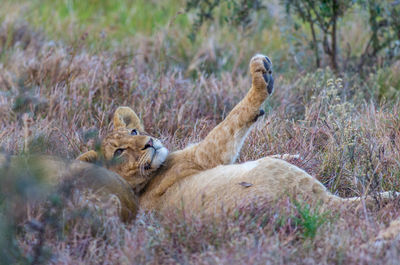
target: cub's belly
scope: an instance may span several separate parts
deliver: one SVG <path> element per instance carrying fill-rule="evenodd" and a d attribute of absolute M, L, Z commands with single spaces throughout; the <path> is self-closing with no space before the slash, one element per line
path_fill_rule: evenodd
<path fill-rule="evenodd" d="M 191 176 L 173 185 L 161 198 L 161 210 L 181 209 L 197 213 L 211 213 L 236 209 L 238 205 L 242 205 L 260 199 L 274 200 L 285 194 L 294 192 L 324 200 L 328 193 L 323 185 L 301 169 L 283 160 L 268 157 L 257 160 L 239 164 L 220 166 Z"/>

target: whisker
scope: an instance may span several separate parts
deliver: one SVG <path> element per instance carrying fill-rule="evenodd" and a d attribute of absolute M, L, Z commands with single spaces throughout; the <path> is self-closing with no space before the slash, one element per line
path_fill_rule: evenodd
<path fill-rule="evenodd" d="M 145 160 L 146 154 L 142 155 L 139 159 L 138 163 L 139 169 L 139 175 L 142 176 L 144 175 L 144 171 L 143 162 Z"/>
<path fill-rule="evenodd" d="M 139 159 L 139 163 L 138 161 L 139 167 L 139 173 L 140 175 L 145 177 L 147 174 L 146 170 L 145 172 L 146 161 L 149 159 L 150 155 L 147 151 L 146 153 L 142 155 Z"/>

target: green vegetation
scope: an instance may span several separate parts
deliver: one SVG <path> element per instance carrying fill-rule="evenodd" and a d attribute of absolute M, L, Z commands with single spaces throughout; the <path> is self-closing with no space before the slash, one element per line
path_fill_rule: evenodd
<path fill-rule="evenodd" d="M 295 201 L 294 203 L 299 216 L 294 218 L 294 223 L 302 229 L 302 237 L 307 238 L 314 239 L 316 235 L 318 228 L 322 225 L 328 221 L 326 217 L 328 213 L 320 213 L 318 207 L 312 209 L 311 206 L 305 203 L 301 204 L 300 202 Z"/>
<path fill-rule="evenodd" d="M 249 60 L 255 53 L 266 53 L 273 61 L 276 84 L 274 93 L 264 105 L 266 116 L 249 136 L 238 160 L 242 162 L 274 154 L 300 154 L 300 159 L 290 161 L 317 178 L 333 193 L 348 197 L 388 190 L 400 190 L 400 104 L 399 100 L 400 83 L 399 38 L 397 34 L 399 1 L 351 1 L 336 18 L 336 71 L 325 45 L 332 48 L 331 8 L 324 13 L 319 5 L 314 5 L 312 19 L 302 16 L 300 11 L 313 1 L 289 1 L 211 0 L 212 9 L 196 0 L 143 1 L 112 0 L 2 0 L 0 11 L 0 148 L 5 153 L 22 156 L 25 170 L 13 170 L 0 166 L 0 264 L 64 263 L 69 264 L 178 264 L 263 264 L 268 263 L 309 264 L 395 264 L 400 258 L 398 240 L 388 241 L 386 249 L 375 246 L 363 247 L 391 220 L 399 216 L 398 199 L 375 212 L 324 209 L 286 198 L 273 202 L 260 200 L 259 204 L 239 206 L 234 217 L 222 216 L 223 221 L 198 219 L 173 212 L 168 216 L 140 213 L 133 224 L 122 224 L 116 215 L 90 209 L 86 203 L 58 196 L 49 187 L 39 170 L 25 160 L 31 152 L 72 159 L 83 152 L 97 147 L 99 138 L 103 137 L 111 126 L 112 113 L 120 105 L 130 105 L 139 115 L 149 133 L 160 138 L 170 150 L 178 149 L 201 139 L 223 119 L 248 90 L 250 82 L 247 69 Z M 323 14 L 326 25 L 314 19 Z M 47 202 L 30 207 L 35 200 Z M 311 34 L 314 22 L 315 39 Z M 285 2 L 292 7 L 286 11 Z M 314 1 L 327 4 L 333 1 Z"/>
<path fill-rule="evenodd" d="M 131 39 L 140 34 L 149 35 L 153 34 L 162 27 L 173 21 L 178 26 L 183 27 L 188 23 L 186 17 L 177 15 L 180 9 L 179 1 L 173 1 L 163 2 L 139 0 L 135 1 L 118 0 L 114 1 L 110 0 L 90 0 L 86 1 L 72 0 L 37 0 L 27 1 L 19 0 L 15 1 L 11 0 L 5 0 L 5 5 L 11 6 L 7 9 L 3 9 L 2 16 L 7 15 L 7 11 L 14 9 L 31 25 L 35 28 L 44 30 L 50 37 L 70 41 L 76 41 L 86 35 L 88 36 L 87 43 L 95 48 L 103 48 L 117 41 L 120 41 L 126 38 Z M 101 46 L 97 46 L 96 42 L 102 42 Z"/>

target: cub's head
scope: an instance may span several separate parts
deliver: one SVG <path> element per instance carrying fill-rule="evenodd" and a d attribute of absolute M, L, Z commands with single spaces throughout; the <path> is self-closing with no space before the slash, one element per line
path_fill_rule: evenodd
<path fill-rule="evenodd" d="M 124 178 L 135 190 L 139 190 L 143 188 L 151 178 L 153 174 L 165 161 L 169 151 L 163 146 L 159 140 L 146 134 L 138 117 L 133 110 L 128 107 L 119 107 L 114 114 L 114 131 L 107 135 L 102 142 L 101 147 L 101 154 L 92 150 L 81 155 L 76 159 L 87 162 L 97 162 L 101 157 L 105 160 L 105 164 L 108 169 L 115 172 Z"/>

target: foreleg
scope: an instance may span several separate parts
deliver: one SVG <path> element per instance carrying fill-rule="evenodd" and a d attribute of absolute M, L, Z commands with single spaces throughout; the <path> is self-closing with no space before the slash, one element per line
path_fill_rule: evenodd
<path fill-rule="evenodd" d="M 250 71 L 252 79 L 252 85 L 249 91 L 242 101 L 238 103 L 225 119 L 209 133 L 203 141 L 187 150 L 193 152 L 193 162 L 204 168 L 212 168 L 219 165 L 231 164 L 236 160 L 244 141 L 252 126 L 256 122 L 258 118 L 264 114 L 264 110 L 259 110 L 262 104 L 273 89 L 272 66 L 271 62 L 268 57 L 261 55 L 255 55 L 250 62 Z"/>

